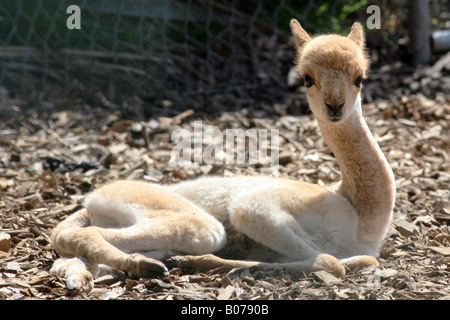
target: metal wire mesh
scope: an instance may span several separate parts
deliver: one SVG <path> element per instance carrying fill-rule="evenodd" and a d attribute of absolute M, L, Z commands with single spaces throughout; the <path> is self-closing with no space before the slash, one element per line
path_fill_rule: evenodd
<path fill-rule="evenodd" d="M 224 0 L 220 1 L 195 0 L 77 0 L 66 1 L 48 0 L 21 0 L 0 2 L 0 64 L 0 86 L 6 87 L 14 94 L 30 94 L 34 92 L 40 96 L 63 94 L 77 91 L 90 92 L 99 91 L 111 100 L 119 100 L 126 95 L 179 97 L 182 101 L 183 96 L 212 94 L 268 88 L 281 89 L 286 87 L 286 75 L 293 61 L 288 24 L 290 18 L 295 17 L 312 32 L 340 32 L 348 29 L 353 21 L 367 19 L 366 8 L 372 4 L 380 5 L 383 15 L 383 28 L 367 34 L 375 41 L 395 41 L 405 33 L 404 26 L 407 21 L 407 1 L 332 0 L 296 1 L 291 0 L 277 1 L 254 0 L 250 1 Z M 435 26 L 448 18 L 449 1 L 431 0 Z M 80 8 L 81 29 L 67 29 L 67 19 L 71 16 L 66 10 L 69 5 L 76 5 Z"/>

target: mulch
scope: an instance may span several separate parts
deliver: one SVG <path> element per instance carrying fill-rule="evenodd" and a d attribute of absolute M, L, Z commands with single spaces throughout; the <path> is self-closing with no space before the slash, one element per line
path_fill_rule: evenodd
<path fill-rule="evenodd" d="M 61 107 L 56 101 L 45 112 L 18 98 L 3 97 L 0 130 L 0 300 L 47 299 L 125 300 L 146 299 L 169 300 L 290 300 L 335 299 L 339 300 L 396 299 L 450 299 L 450 134 L 450 79 L 448 69 L 439 66 L 404 75 L 398 80 L 398 74 L 388 68 L 373 74 L 373 81 L 366 84 L 364 111 L 366 119 L 395 173 L 397 186 L 397 195 L 393 221 L 381 251 L 379 268 L 370 267 L 337 279 L 325 272 L 291 275 L 249 269 L 215 270 L 208 273 L 187 274 L 174 267 L 168 277 L 149 279 L 131 279 L 120 273 L 98 278 L 92 292 L 71 297 L 66 290 L 64 280 L 49 274 L 52 263 L 58 257 L 48 242 L 52 227 L 82 206 L 83 194 L 104 183 L 116 179 L 138 179 L 159 183 L 173 183 L 207 174 L 224 176 L 260 174 L 262 166 L 209 165 L 192 163 L 172 165 L 170 158 L 174 143 L 170 137 L 176 129 L 186 129 L 193 133 L 194 120 L 202 120 L 205 127 L 223 130 L 230 128 L 277 128 L 280 134 L 280 165 L 275 175 L 322 184 L 328 184 L 339 180 L 339 169 L 332 154 L 323 140 L 312 114 L 293 114 L 289 112 L 294 101 L 287 99 L 272 105 L 268 102 L 256 109 L 226 110 L 206 117 L 190 110 L 175 115 L 163 111 L 172 107 L 171 101 L 164 101 L 162 111 L 146 119 L 125 119 L 122 112 L 88 105 L 80 101 L 64 101 Z M 137 99 L 135 103 L 145 108 L 153 107 Z"/>

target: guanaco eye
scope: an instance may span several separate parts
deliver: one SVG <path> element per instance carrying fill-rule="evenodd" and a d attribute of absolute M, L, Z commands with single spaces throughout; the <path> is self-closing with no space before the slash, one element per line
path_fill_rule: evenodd
<path fill-rule="evenodd" d="M 359 76 L 359 78 L 358 76 L 354 82 L 354 85 L 359 88 L 360 88 L 363 82 L 363 80 L 362 76 Z"/>
<path fill-rule="evenodd" d="M 314 81 L 309 75 L 305 75 L 307 76 L 304 76 L 304 82 L 306 87 L 308 88 L 312 86 L 313 84 L 314 86 Z"/>

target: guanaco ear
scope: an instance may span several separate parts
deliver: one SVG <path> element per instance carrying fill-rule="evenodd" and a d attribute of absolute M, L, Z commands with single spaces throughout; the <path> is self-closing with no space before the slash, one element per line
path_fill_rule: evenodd
<path fill-rule="evenodd" d="M 295 44 L 299 58 L 300 58 L 301 54 L 306 43 L 307 43 L 312 40 L 311 39 L 307 32 L 303 29 L 299 22 L 295 19 L 290 20 L 290 26 L 292 34 L 294 38 Z"/>
<path fill-rule="evenodd" d="M 364 45 L 364 32 L 362 27 L 360 23 L 356 22 L 352 25 L 351 31 L 348 36 L 348 38 L 352 40 L 362 49 L 363 49 Z"/>

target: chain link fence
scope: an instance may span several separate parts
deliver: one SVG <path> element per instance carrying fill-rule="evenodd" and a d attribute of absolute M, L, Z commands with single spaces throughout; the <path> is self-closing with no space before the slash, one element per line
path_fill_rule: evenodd
<path fill-rule="evenodd" d="M 45 99 L 52 97 L 72 95 L 85 96 L 100 94 L 109 101 L 120 103 L 125 97 L 133 95 L 148 99 L 169 99 L 178 104 L 192 97 L 231 93 L 262 97 L 287 90 L 286 78 L 294 58 L 288 25 L 291 18 L 297 18 L 310 33 L 347 32 L 354 21 L 365 22 L 368 18 L 367 7 L 376 4 L 381 10 L 381 29 L 367 30 L 369 50 L 374 51 L 375 65 L 398 60 L 401 41 L 407 34 L 408 12 L 408 0 L 392 1 L 345 0 L 283 1 L 190 0 L 185 1 L 171 0 L 23 0 L 0 1 L 0 86 L 7 88 L 11 95 L 24 95 Z M 431 0 L 430 5 L 432 29 L 449 27 L 449 0 Z M 69 29 L 68 25 L 76 11 L 67 11 L 72 4 L 80 9 L 80 28 Z"/>

